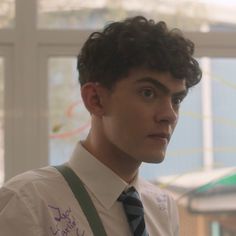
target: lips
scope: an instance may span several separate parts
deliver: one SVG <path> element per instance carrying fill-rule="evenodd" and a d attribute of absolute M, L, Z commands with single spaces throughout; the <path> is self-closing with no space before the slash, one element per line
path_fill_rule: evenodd
<path fill-rule="evenodd" d="M 166 133 L 154 133 L 147 136 L 150 138 L 155 139 L 162 139 L 167 141 L 168 143 L 170 139 L 170 134 Z"/>

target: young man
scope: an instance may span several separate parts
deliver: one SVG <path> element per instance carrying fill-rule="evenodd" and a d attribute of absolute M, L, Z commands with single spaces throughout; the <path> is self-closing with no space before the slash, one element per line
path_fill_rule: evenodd
<path fill-rule="evenodd" d="M 86 217 L 82 208 L 83 204 L 79 204 L 67 182 L 55 167 L 47 167 L 27 172 L 14 178 L 4 185 L 0 192 L 0 235 L 8 236 L 17 235 L 27 236 L 70 235 L 80 235 L 139 236 L 178 236 L 178 218 L 175 203 L 167 193 L 142 179 L 138 174 L 138 170 L 142 162 L 159 163 L 163 161 L 168 143 L 177 123 L 180 104 L 187 94 L 189 88 L 198 83 L 201 78 L 201 71 L 197 62 L 193 57 L 194 46 L 192 42 L 184 38 L 179 30 L 168 30 L 164 22 L 155 23 L 140 16 L 109 24 L 102 32 L 96 32 L 91 35 L 84 45 L 78 57 L 78 68 L 80 75 L 81 92 L 84 103 L 91 115 L 91 129 L 87 137 L 84 141 L 79 142 L 71 158 L 66 166 L 73 170 L 82 182 L 97 211 L 100 222 L 104 228 L 105 234 L 98 233 L 98 229 Z M 135 218 L 139 212 L 144 212 L 144 217 L 141 215 Z M 77 184 L 73 183 L 72 188 L 78 189 Z"/>

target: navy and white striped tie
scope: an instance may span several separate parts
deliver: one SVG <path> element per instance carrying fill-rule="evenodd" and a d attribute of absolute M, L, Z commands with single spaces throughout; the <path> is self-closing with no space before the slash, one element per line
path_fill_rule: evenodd
<path fill-rule="evenodd" d="M 118 200 L 122 202 L 129 224 L 134 236 L 148 236 L 148 234 L 146 230 L 144 218 L 144 211 L 143 206 L 138 193 L 133 186 L 127 190 L 127 191 L 122 193 L 118 199 Z"/>

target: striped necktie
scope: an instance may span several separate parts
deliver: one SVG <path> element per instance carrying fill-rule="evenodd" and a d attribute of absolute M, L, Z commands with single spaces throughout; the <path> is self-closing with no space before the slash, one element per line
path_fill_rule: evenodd
<path fill-rule="evenodd" d="M 134 236 L 148 236 L 148 234 L 146 230 L 144 218 L 144 211 L 143 206 L 138 193 L 133 186 L 127 190 L 127 191 L 122 193 L 118 199 L 118 200 L 122 202 L 131 230 L 132 231 Z"/>

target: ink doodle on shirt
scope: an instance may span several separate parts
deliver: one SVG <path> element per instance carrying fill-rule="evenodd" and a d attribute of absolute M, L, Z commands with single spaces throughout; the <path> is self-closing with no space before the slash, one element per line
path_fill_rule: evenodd
<path fill-rule="evenodd" d="M 167 209 L 167 198 L 166 194 L 162 194 L 158 195 L 156 199 L 157 199 L 159 209 L 162 211 L 168 210 Z"/>
<path fill-rule="evenodd" d="M 51 209 L 51 210 L 53 213 L 55 224 L 56 225 L 50 226 L 51 235 L 58 236 L 70 236 L 68 235 L 84 236 L 85 234 L 85 232 L 80 230 L 79 229 L 78 225 L 75 220 L 74 215 L 73 217 L 71 208 L 65 209 L 67 210 L 62 210 L 61 208 L 50 205 L 47 206 Z"/>

